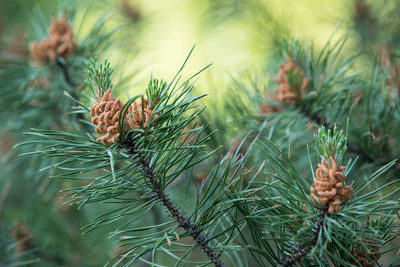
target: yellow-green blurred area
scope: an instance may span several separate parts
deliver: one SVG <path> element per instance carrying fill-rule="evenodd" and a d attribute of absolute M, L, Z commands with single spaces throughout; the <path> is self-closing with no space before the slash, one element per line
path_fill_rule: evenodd
<path fill-rule="evenodd" d="M 210 93 L 215 97 L 228 86 L 231 77 L 243 72 L 258 72 L 264 69 L 270 57 L 277 56 L 280 38 L 285 37 L 293 37 L 312 42 L 318 47 L 325 45 L 335 31 L 333 40 L 337 39 L 354 24 L 352 20 L 357 10 L 353 1 L 320 1 L 304 0 L 300 1 L 286 0 L 206 0 L 200 1 L 188 0 L 143 1 L 135 0 L 100 1 L 77 1 L 77 14 L 74 27 L 75 33 L 82 36 L 89 27 L 104 12 L 108 13 L 107 25 L 109 29 L 120 26 L 115 42 L 120 44 L 122 39 L 123 45 L 113 47 L 107 56 L 115 67 L 122 66 L 125 74 L 135 72 L 134 81 L 128 91 L 142 91 L 151 73 L 156 77 L 170 79 L 182 63 L 192 46 L 197 45 L 185 72 L 189 76 L 212 62 L 212 67 L 201 76 L 198 85 L 201 90 Z M 39 5 L 48 15 L 55 7 L 54 1 L 13 1 L 1 0 L 1 34 L 26 34 L 25 29 L 29 22 L 24 19 L 33 5 Z M 351 34 L 349 38 L 351 44 L 358 36 Z M 73 1 L 65 1 L 66 8 Z M 339 30 L 335 30 L 341 24 Z M 87 16 L 83 21 L 83 16 Z"/>

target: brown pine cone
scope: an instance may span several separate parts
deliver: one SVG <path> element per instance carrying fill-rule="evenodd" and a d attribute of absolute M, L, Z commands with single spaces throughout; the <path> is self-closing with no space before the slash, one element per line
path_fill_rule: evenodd
<path fill-rule="evenodd" d="M 73 54 L 76 48 L 76 45 L 73 40 L 73 35 L 71 27 L 69 23 L 66 19 L 62 18 L 53 18 L 52 23 L 49 28 L 49 32 L 50 38 L 44 39 L 41 43 L 35 42 L 31 43 L 30 46 L 31 57 L 36 61 L 42 64 L 48 63 L 50 61 L 55 61 L 57 57 L 61 57 L 66 58 Z"/>
<path fill-rule="evenodd" d="M 352 252 L 353 256 L 357 259 L 357 265 L 360 265 L 364 267 L 374 267 L 376 262 L 378 261 L 381 256 L 381 254 L 379 250 L 378 242 L 365 238 L 364 237 L 363 241 L 368 244 L 368 249 L 361 245 L 356 245 L 355 249 Z"/>
<path fill-rule="evenodd" d="M 116 99 L 112 96 L 110 87 L 105 93 L 99 103 L 92 106 L 90 114 L 92 121 L 96 126 L 95 132 L 106 135 L 100 137 L 96 140 L 102 142 L 106 145 L 110 145 L 116 143 L 120 140 L 120 135 L 119 118 L 121 110 L 124 104 L 118 98 Z M 140 129 L 148 125 L 151 119 L 154 117 L 152 112 L 148 107 L 148 102 L 144 99 L 142 104 L 134 101 L 130 107 L 129 107 L 125 118 L 128 118 L 126 123 L 125 130 L 134 129 Z"/>
<path fill-rule="evenodd" d="M 102 134 L 107 134 L 100 137 L 96 140 L 102 142 L 106 145 L 110 145 L 115 143 L 119 141 L 120 136 L 120 132 L 118 120 L 119 120 L 119 115 L 123 105 L 119 98 L 115 99 L 111 93 L 111 87 L 105 93 L 100 102 L 100 103 L 93 105 L 91 108 L 90 116 L 92 117 L 92 121 L 96 126 L 95 132 Z"/>
<path fill-rule="evenodd" d="M 66 19 L 62 18 L 53 18 L 52 23 L 49 29 L 49 33 L 51 40 L 53 44 L 51 53 L 52 55 L 51 60 L 55 60 L 57 56 L 61 57 L 66 58 L 73 54 L 76 47 L 75 43 L 73 41 L 73 35 L 71 27 L 69 23 Z"/>
<path fill-rule="evenodd" d="M 29 47 L 32 59 L 33 59 L 39 63 L 42 64 L 48 63 L 50 59 L 49 56 L 48 52 L 50 45 L 50 40 L 46 39 L 40 43 L 36 42 L 32 42 Z"/>
<path fill-rule="evenodd" d="M 312 200 L 315 204 L 319 204 L 323 206 L 328 206 L 328 211 L 331 215 L 335 211 L 339 211 L 341 203 L 349 200 L 352 196 L 354 191 L 352 187 L 341 183 L 345 180 L 345 176 L 343 172 L 345 166 L 337 166 L 335 161 L 331 156 L 330 161 L 330 166 L 326 163 L 324 159 L 321 160 L 321 164 L 318 164 L 318 168 L 316 171 L 316 176 L 314 180 L 314 184 L 310 188 L 311 193 L 310 196 Z"/>
<path fill-rule="evenodd" d="M 72 39 L 72 30 L 70 25 L 68 21 L 64 18 L 53 18 L 50 26 L 48 32 L 49 34 L 52 38 L 58 36 L 64 36 L 68 38 Z"/>
<path fill-rule="evenodd" d="M 152 117 L 152 111 L 148 108 L 148 104 L 147 100 L 143 100 L 143 106 L 142 103 L 138 103 L 135 101 L 131 104 L 133 105 L 129 107 L 128 112 L 128 116 L 130 116 L 128 120 L 128 123 L 131 129 L 139 129 L 144 127 L 148 125 L 149 122 Z"/>
<path fill-rule="evenodd" d="M 277 76 L 276 82 L 280 83 L 278 90 L 278 98 L 281 103 L 291 105 L 296 105 L 297 101 L 303 99 L 304 95 L 303 94 L 304 90 L 307 88 L 309 81 L 308 79 L 304 77 L 304 73 L 302 69 L 298 65 L 294 63 L 292 57 L 288 57 L 286 63 L 280 65 L 280 69 Z M 294 75 L 295 80 L 289 80 L 289 75 Z"/>
<path fill-rule="evenodd" d="M 309 79 L 304 77 L 304 73 L 297 64 L 295 64 L 292 58 L 288 57 L 285 64 L 280 64 L 278 73 L 275 82 L 280 83 L 276 94 L 271 94 L 267 95 L 267 97 L 283 104 L 288 105 L 296 105 L 298 101 L 303 99 L 305 90 L 309 83 Z M 260 114 L 265 114 L 269 113 L 282 111 L 282 107 L 263 103 L 260 108 Z"/>

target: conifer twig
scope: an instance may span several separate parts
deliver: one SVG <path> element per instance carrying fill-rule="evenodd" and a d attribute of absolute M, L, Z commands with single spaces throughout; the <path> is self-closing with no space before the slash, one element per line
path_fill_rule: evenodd
<path fill-rule="evenodd" d="M 300 108 L 298 105 L 295 107 L 299 108 L 300 111 L 305 117 L 314 122 L 318 125 L 318 127 L 324 126 L 328 128 L 332 128 L 327 126 L 330 126 L 328 125 L 327 125 L 326 121 L 323 117 L 319 115 L 311 114 L 308 109 L 303 106 L 303 107 Z"/>
<path fill-rule="evenodd" d="M 362 159 L 367 162 L 372 163 L 376 163 L 377 161 L 376 157 L 375 157 L 369 153 L 366 152 L 359 147 L 356 143 L 352 143 L 347 140 L 347 144 L 348 150 L 356 154 Z M 310 113 L 307 109 L 298 107 L 300 111 L 305 117 L 314 122 L 318 125 L 318 127 L 324 126 L 328 129 L 333 129 L 333 127 L 327 122 L 326 121 L 324 117 L 318 115 L 314 115 Z M 396 172 L 400 172 L 400 163 L 395 163 L 392 167 Z M 384 164 L 386 164 L 391 161 L 385 161 Z M 395 158 L 391 156 L 390 154 L 390 158 Z"/>
<path fill-rule="evenodd" d="M 176 206 L 170 199 L 168 195 L 163 191 L 159 183 L 156 179 L 156 174 L 153 168 L 147 160 L 146 160 L 141 152 L 136 150 L 134 140 L 132 140 L 125 143 L 125 145 L 129 146 L 131 155 L 134 155 L 139 162 L 142 166 L 154 193 L 155 193 L 157 198 L 161 201 L 163 205 L 177 221 L 179 226 L 185 230 L 196 242 L 196 245 L 200 246 L 210 259 L 214 263 L 216 267 L 225 267 L 224 263 L 220 260 L 220 255 L 218 254 L 209 246 L 208 241 L 202 234 L 201 236 L 201 230 L 196 227 L 191 221 L 188 217 L 186 217 L 183 210 L 179 210 Z"/>
<path fill-rule="evenodd" d="M 323 226 L 325 217 L 328 216 L 327 209 L 323 209 L 320 214 L 317 218 L 316 224 L 314 226 L 311 230 L 311 234 L 312 238 L 309 242 L 299 247 L 293 251 L 293 252 L 282 259 L 277 266 L 278 267 L 284 267 L 291 266 L 309 253 L 311 249 L 315 246 L 318 240 L 318 238 Z"/>
<path fill-rule="evenodd" d="M 56 60 L 58 66 L 59 66 L 63 73 L 64 77 L 66 81 L 71 87 L 75 87 L 76 86 L 75 82 L 74 82 L 69 74 L 69 72 L 67 66 L 59 59 Z"/>

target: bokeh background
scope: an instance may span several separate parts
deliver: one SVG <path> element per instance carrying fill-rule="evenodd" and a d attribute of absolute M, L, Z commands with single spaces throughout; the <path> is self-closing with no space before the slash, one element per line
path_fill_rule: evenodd
<path fill-rule="evenodd" d="M 131 95 L 142 92 L 146 86 L 150 75 L 165 79 L 171 79 L 183 62 L 193 45 L 195 49 L 183 74 L 189 76 L 211 63 L 211 67 L 200 75 L 197 85 L 200 92 L 208 93 L 206 105 L 217 107 L 231 89 L 232 80 L 244 76 L 256 76 L 263 80 L 273 78 L 276 73 L 269 71 L 279 55 L 281 38 L 293 37 L 310 42 L 319 49 L 329 40 L 334 41 L 344 37 L 348 39 L 344 48 L 344 53 L 353 54 L 363 50 L 363 54 L 355 64 L 364 65 L 373 64 L 375 54 L 381 49 L 396 46 L 400 37 L 399 1 L 391 0 L 370 1 L 364 0 L 206 0 L 79 0 L 73 1 L 61 1 L 66 7 L 76 9 L 74 33 L 79 39 L 101 15 L 106 14 L 107 18 L 106 29 L 121 28 L 113 38 L 114 45 L 98 58 L 107 58 L 117 70 L 114 78 L 129 77 L 129 81 L 122 86 Z M 68 187 L 68 182 L 48 180 L 36 182 L 21 176 L 7 179 L 7 164 L 2 164 L 0 172 L 0 214 L 4 220 L 18 227 L 22 246 L 39 248 L 41 260 L 36 266 L 101 266 L 118 250 L 114 240 L 104 238 L 109 229 L 104 228 L 82 236 L 81 228 L 102 211 L 97 205 L 85 206 L 78 211 L 76 207 L 63 205 L 63 200 L 53 197 L 62 187 Z M 30 14 L 36 5 L 50 18 L 59 0 L 0 0 L 0 20 L 1 54 L 10 51 L 26 53 Z M 6 156 L 12 146 L 3 137 L 1 153 Z"/>
<path fill-rule="evenodd" d="M 123 50 L 111 51 L 110 59 L 115 65 L 123 57 L 129 67 L 127 71 L 136 70 L 140 73 L 134 77 L 134 87 L 145 87 L 150 72 L 159 77 L 171 77 L 182 63 L 191 47 L 197 45 L 187 68 L 188 72 L 197 70 L 212 62 L 212 70 L 202 75 L 199 87 L 208 92 L 223 91 L 232 76 L 242 72 L 253 72 L 262 70 L 277 50 L 282 37 L 296 37 L 303 40 L 312 40 L 316 46 L 323 46 L 332 36 L 337 39 L 354 24 L 354 17 L 356 13 L 355 3 L 360 1 L 290 1 L 256 0 L 242 1 L 238 0 L 170 1 L 139 1 L 127 0 L 99 1 L 77 1 L 77 20 L 87 12 L 89 16 L 84 20 L 85 25 L 92 23 L 104 12 L 108 12 L 109 17 L 107 26 L 111 28 L 117 25 L 127 25 L 119 32 L 126 43 Z M 27 13 L 32 6 L 37 4 L 46 12 L 52 12 L 55 1 L 1 1 L 1 33 L 8 38 L 22 38 L 27 21 Z M 351 42 L 357 41 L 361 37 L 351 34 Z M 84 24 L 80 33 L 84 34 Z M 125 59 L 128 53 L 129 59 Z"/>

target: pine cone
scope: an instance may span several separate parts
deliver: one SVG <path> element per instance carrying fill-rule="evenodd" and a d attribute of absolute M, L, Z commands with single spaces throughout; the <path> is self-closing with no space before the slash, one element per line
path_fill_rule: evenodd
<path fill-rule="evenodd" d="M 295 105 L 297 102 L 297 97 L 296 93 L 292 90 L 291 85 L 287 82 L 281 84 L 278 90 L 278 99 L 281 103 L 289 105 Z"/>
<path fill-rule="evenodd" d="M 99 104 L 92 105 L 90 115 L 92 117 L 92 121 L 96 126 L 95 132 L 106 135 L 100 137 L 96 140 L 102 142 L 106 145 L 110 145 L 116 143 L 120 140 L 120 135 L 119 118 L 121 110 L 124 104 L 118 98 L 116 99 L 111 95 L 111 88 L 106 91 Z M 148 102 L 144 99 L 143 105 L 134 101 L 128 109 L 126 116 L 128 119 L 124 130 L 135 129 L 139 129 L 147 126 L 153 115 L 151 110 L 147 108 Z"/>
<path fill-rule="evenodd" d="M 124 104 L 117 98 L 115 100 L 111 93 L 111 87 L 105 93 L 100 102 L 100 103 L 93 105 L 91 108 L 90 116 L 92 117 L 92 121 L 96 126 L 95 132 L 102 134 L 107 134 L 100 137 L 96 140 L 102 142 L 106 145 L 110 145 L 115 143 L 119 141 L 120 135 L 119 122 L 118 124 L 119 116 L 120 112 Z"/>
<path fill-rule="evenodd" d="M 304 95 L 303 93 L 307 87 L 310 79 L 305 78 L 303 70 L 301 70 L 299 66 L 295 64 L 292 58 L 288 56 L 286 64 L 280 64 L 279 71 L 276 78 L 275 82 L 280 84 L 277 90 L 277 94 L 271 94 L 267 96 L 269 98 L 286 105 L 296 105 L 299 100 L 303 99 Z M 264 114 L 282 111 L 282 107 L 263 103 L 260 108 L 260 114 Z"/>
<path fill-rule="evenodd" d="M 62 18 L 53 18 L 52 23 L 49 29 L 49 35 L 51 36 L 51 40 L 53 45 L 52 47 L 50 59 L 55 60 L 57 56 L 62 56 L 60 57 L 66 58 L 73 54 L 76 47 L 75 43 L 73 41 L 73 35 L 71 27 L 69 23 L 66 19 Z"/>
<path fill-rule="evenodd" d="M 381 254 L 379 250 L 378 242 L 365 238 L 363 239 L 364 243 L 370 244 L 369 245 L 367 250 L 364 246 L 358 244 L 354 250 L 352 252 L 353 255 L 357 260 L 356 264 L 365 267 L 374 267 L 376 262 L 378 261 L 381 256 Z"/>
<path fill-rule="evenodd" d="M 61 36 L 65 36 L 72 39 L 72 31 L 71 27 L 69 23 L 66 19 L 62 18 L 53 18 L 50 26 L 48 32 L 51 37 Z"/>
<path fill-rule="evenodd" d="M 74 52 L 76 48 L 76 44 L 74 43 L 72 39 L 61 39 L 58 41 L 57 50 L 57 54 L 62 57 L 65 58 L 66 58 L 72 55 Z"/>
<path fill-rule="evenodd" d="M 323 206 L 329 206 L 328 211 L 331 215 L 335 211 L 339 211 L 341 202 L 348 201 L 352 196 L 354 192 L 352 186 L 343 185 L 342 183 L 345 179 L 345 175 L 343 174 L 344 166 L 337 166 L 335 161 L 331 156 L 330 161 L 330 166 L 327 165 L 324 159 L 321 160 L 321 164 L 318 164 L 318 168 L 316 171 L 316 177 L 313 184 L 310 189 L 311 193 L 310 196 L 312 200 L 315 204 L 319 204 Z"/>
<path fill-rule="evenodd" d="M 52 23 L 49 28 L 50 39 L 45 39 L 40 43 L 35 42 L 31 43 L 30 47 L 31 57 L 38 62 L 42 64 L 47 63 L 50 61 L 53 61 L 60 57 L 66 58 L 73 54 L 76 48 L 76 45 L 73 40 L 73 35 L 71 27 L 67 20 L 62 18 L 53 18 Z"/>
<path fill-rule="evenodd" d="M 49 33 L 51 37 L 52 42 L 54 43 L 54 47 L 53 54 L 66 58 L 70 56 L 74 51 L 76 47 L 75 43 L 73 41 L 73 35 L 71 27 L 67 20 L 60 18 L 53 18 L 52 23 L 49 29 Z"/>
<path fill-rule="evenodd" d="M 297 101 L 303 99 L 303 91 L 307 88 L 309 81 L 308 79 L 304 77 L 304 73 L 297 64 L 295 64 L 292 58 L 288 56 L 286 64 L 280 64 L 280 69 L 277 76 L 276 82 L 280 83 L 278 90 L 278 99 L 281 103 L 291 105 L 296 105 Z M 290 75 L 296 79 L 294 80 L 289 80 Z"/>
<path fill-rule="evenodd" d="M 48 52 L 50 45 L 50 40 L 46 39 L 40 43 L 36 42 L 32 42 L 29 47 L 30 53 L 31 53 L 31 57 L 36 61 L 42 64 L 47 63 L 48 63 L 50 59 L 49 56 Z"/>
<path fill-rule="evenodd" d="M 138 103 L 135 101 L 131 104 L 133 105 L 129 107 L 128 112 L 128 116 L 130 116 L 128 120 L 128 123 L 132 130 L 133 129 L 139 129 L 148 125 L 149 122 L 152 117 L 152 111 L 148 108 L 148 104 L 147 100 L 143 100 L 143 106 L 142 103 Z"/>

